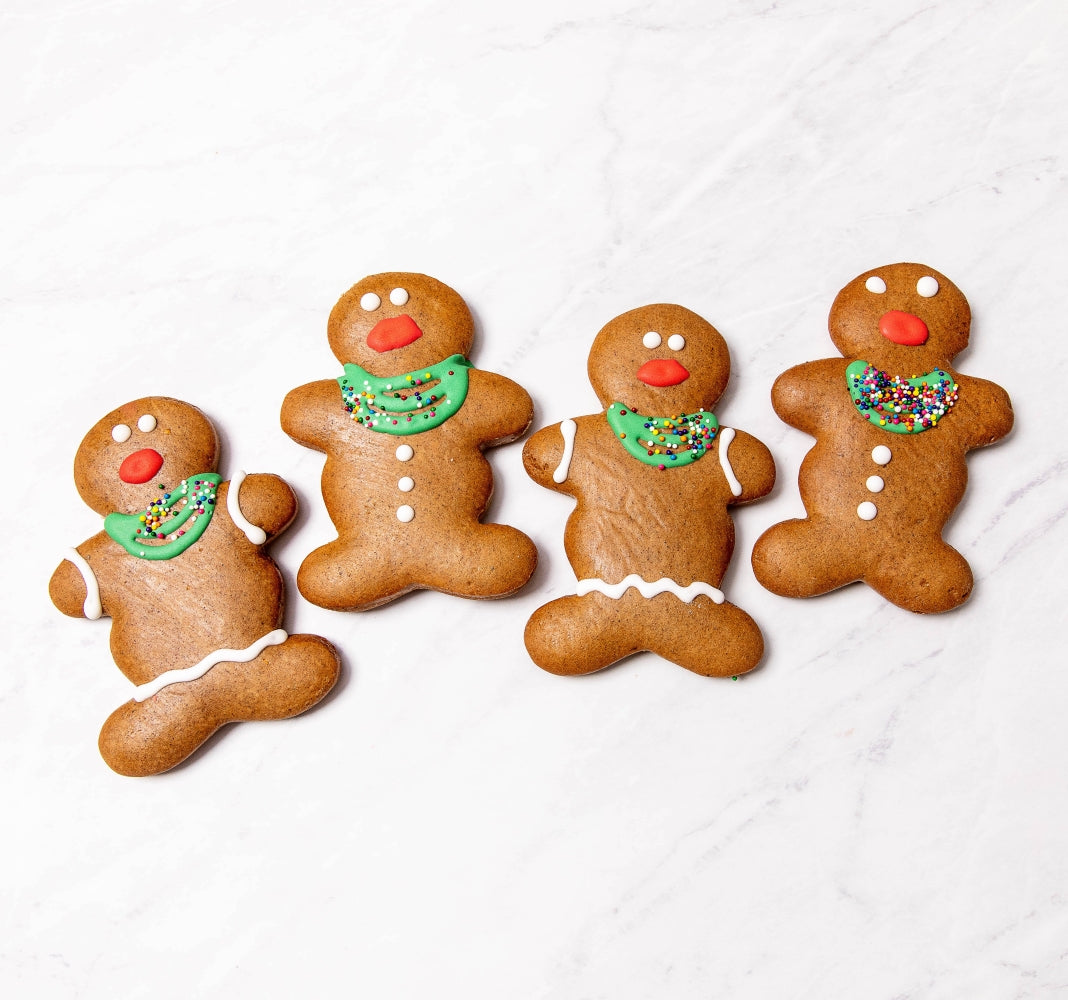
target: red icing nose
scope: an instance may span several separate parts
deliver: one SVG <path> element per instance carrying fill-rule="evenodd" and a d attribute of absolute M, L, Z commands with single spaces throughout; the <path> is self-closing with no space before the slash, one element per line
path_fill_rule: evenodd
<path fill-rule="evenodd" d="M 689 378 L 689 371 L 675 359 L 654 359 L 644 363 L 636 373 L 638 379 L 648 385 L 658 387 L 666 387 L 679 384 Z"/>
<path fill-rule="evenodd" d="M 119 476 L 122 481 L 129 484 L 142 484 L 153 478 L 162 466 L 164 461 L 163 457 L 154 449 L 146 448 L 130 454 L 121 464 L 119 470 Z"/>
<path fill-rule="evenodd" d="M 378 322 L 368 334 L 367 343 L 373 350 L 380 353 L 397 349 L 406 346 L 418 339 L 423 335 L 421 330 L 412 318 L 406 314 L 384 319 Z"/>
<path fill-rule="evenodd" d="M 925 322 L 919 317 L 907 312 L 895 310 L 886 313 L 880 318 L 879 325 L 880 333 L 889 340 L 894 343 L 906 346 L 915 346 L 923 344 L 928 339 L 929 331 Z"/>

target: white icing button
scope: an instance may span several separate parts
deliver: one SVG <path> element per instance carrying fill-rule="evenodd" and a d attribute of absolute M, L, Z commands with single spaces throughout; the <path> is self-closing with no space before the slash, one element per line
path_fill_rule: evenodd
<path fill-rule="evenodd" d="M 857 514 L 862 520 L 869 521 L 875 518 L 877 513 L 876 505 L 870 501 L 865 501 L 860 504 L 857 509 Z"/>
<path fill-rule="evenodd" d="M 414 487 L 414 481 L 411 477 L 405 476 L 398 481 L 398 489 L 403 492 L 410 492 Z"/>
<path fill-rule="evenodd" d="M 865 485 L 870 492 L 877 493 L 881 492 L 884 488 L 885 482 L 881 476 L 873 475 L 868 477 Z"/>
<path fill-rule="evenodd" d="M 649 349 L 654 349 L 660 346 L 662 342 L 661 336 L 658 332 L 650 331 L 645 334 L 642 341 L 644 346 Z"/>
<path fill-rule="evenodd" d="M 865 288 L 869 291 L 878 294 L 885 293 L 887 287 L 885 282 L 882 278 L 873 275 L 868 278 L 865 283 Z"/>
<path fill-rule="evenodd" d="M 396 450 L 396 458 L 403 462 L 409 461 L 414 456 L 414 450 L 409 444 L 401 444 Z"/>
<path fill-rule="evenodd" d="M 157 425 L 157 421 L 155 417 L 149 414 L 145 414 L 140 417 L 137 425 L 139 430 L 146 433 L 155 429 Z"/>
<path fill-rule="evenodd" d="M 891 451 L 886 445 L 879 445 L 874 448 L 871 454 L 872 460 L 879 465 L 884 466 L 890 462 L 892 455 Z"/>
<path fill-rule="evenodd" d="M 919 295 L 926 298 L 931 297 L 937 294 L 939 287 L 937 280 L 933 277 L 928 275 L 920 278 L 917 283 L 916 290 Z"/>
<path fill-rule="evenodd" d="M 129 439 L 132 433 L 131 428 L 124 424 L 119 424 L 112 428 L 111 435 L 116 442 L 123 443 Z"/>
<path fill-rule="evenodd" d="M 400 522 L 407 523 L 412 521 L 415 515 L 414 509 L 409 505 L 402 505 L 397 510 L 397 517 Z"/>
<path fill-rule="evenodd" d="M 401 306 L 407 303 L 409 299 L 409 294 L 404 288 L 396 288 L 391 291 L 389 298 L 392 305 Z"/>
<path fill-rule="evenodd" d="M 685 346 L 685 338 L 681 335 L 675 334 L 670 337 L 668 341 L 668 345 L 671 350 L 676 351 L 682 350 Z"/>
<path fill-rule="evenodd" d="M 373 311 L 381 305 L 381 300 L 379 296 L 372 292 L 364 294 L 360 300 L 361 308 L 367 311 Z"/>

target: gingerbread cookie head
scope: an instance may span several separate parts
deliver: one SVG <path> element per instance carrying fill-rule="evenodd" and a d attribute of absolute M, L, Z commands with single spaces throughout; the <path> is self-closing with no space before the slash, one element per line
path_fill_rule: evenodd
<path fill-rule="evenodd" d="M 220 451 L 218 435 L 208 418 L 191 404 L 165 397 L 147 397 L 122 405 L 96 423 L 81 442 L 74 461 L 75 484 L 81 497 L 90 508 L 103 515 L 117 512 L 128 514 L 142 510 L 159 494 L 161 483 L 177 488 L 182 481 L 199 473 L 213 473 L 218 466 Z"/>
<path fill-rule="evenodd" d="M 692 311 L 678 305 L 658 304 L 634 309 L 611 320 L 596 336 L 588 358 L 589 378 L 600 401 L 606 408 L 620 402 L 640 413 L 679 414 L 712 409 L 728 383 L 730 372 L 729 351 L 723 338 L 712 325 Z"/>
<path fill-rule="evenodd" d="M 844 357 L 863 359 L 880 370 L 915 374 L 948 367 L 953 358 L 967 346 L 970 327 L 970 309 L 964 294 L 944 275 L 923 264 L 899 263 L 874 269 L 858 276 L 839 292 L 831 308 L 829 323 L 831 339 Z"/>
<path fill-rule="evenodd" d="M 332 351 L 342 364 L 355 364 L 375 376 L 382 377 L 429 367 L 453 355 L 467 356 L 473 343 L 474 323 L 467 305 L 459 294 L 443 283 L 425 275 L 403 272 L 387 272 L 364 278 L 345 293 L 333 308 L 328 321 L 328 338 Z"/>

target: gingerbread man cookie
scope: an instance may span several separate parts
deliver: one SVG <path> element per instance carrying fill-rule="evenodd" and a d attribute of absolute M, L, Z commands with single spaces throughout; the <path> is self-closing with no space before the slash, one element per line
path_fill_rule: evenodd
<path fill-rule="evenodd" d="M 432 589 L 464 597 L 493 598 L 512 594 L 526 583 L 536 566 L 537 552 L 529 538 L 511 526 L 480 522 L 492 493 L 492 472 L 482 450 L 517 439 L 530 426 L 533 410 L 530 396 L 511 379 L 472 367 L 467 358 L 474 336 L 474 323 L 464 300 L 450 287 L 425 275 L 393 272 L 365 277 L 340 298 L 328 320 L 328 340 L 345 373 L 339 378 L 315 382 L 290 391 L 282 405 L 281 420 L 284 431 L 301 444 L 326 453 L 321 492 L 339 538 L 309 553 L 297 575 L 298 590 L 312 603 L 335 610 L 371 609 L 414 589 Z"/>
<path fill-rule="evenodd" d="M 860 579 L 898 607 L 928 614 L 952 609 L 968 599 L 974 582 L 966 559 L 941 538 L 946 522 L 963 496 L 967 479 L 966 452 L 1004 438 L 1014 423 L 1009 395 L 996 384 L 955 372 L 950 362 L 968 343 L 971 311 L 963 293 L 944 275 L 922 264 L 900 263 L 864 272 L 839 291 L 828 318 L 831 339 L 844 357 L 802 364 L 783 373 L 772 386 L 772 404 L 782 420 L 817 439 L 798 472 L 800 491 L 808 516 L 774 525 L 756 542 L 752 565 L 761 584 L 777 594 L 792 597 L 816 596 Z"/>
<path fill-rule="evenodd" d="M 765 445 L 744 432 L 720 424 L 711 410 L 728 383 L 730 368 L 728 347 L 716 329 L 695 313 L 678 305 L 648 305 L 616 317 L 597 334 L 589 356 L 588 374 L 605 412 L 566 420 L 538 431 L 524 446 L 524 463 L 529 475 L 539 484 L 578 500 L 564 532 L 565 552 L 578 578 L 577 595 L 559 598 L 539 608 L 526 625 L 525 642 L 533 661 L 550 672 L 569 675 L 593 672 L 635 652 L 649 650 L 703 676 L 733 676 L 756 667 L 763 653 L 762 633 L 748 614 L 726 601 L 720 586 L 734 547 L 734 527 L 727 507 L 766 496 L 774 484 L 774 463 Z"/>
<path fill-rule="evenodd" d="M 284 603 L 283 580 L 262 546 L 292 522 L 297 500 L 288 485 L 275 475 L 238 473 L 227 483 L 217 472 L 220 442 L 211 421 L 193 405 L 163 397 L 149 397 L 125 404 L 99 421 L 83 439 L 75 457 L 74 480 L 83 500 L 104 518 L 104 529 L 69 552 L 50 579 L 50 596 L 59 610 L 72 617 L 112 618 L 111 650 L 117 666 L 136 686 L 132 699 L 109 716 L 99 737 L 100 752 L 111 768 L 124 775 L 141 776 L 163 772 L 184 760 L 224 724 L 235 721 L 289 718 L 313 706 L 334 686 L 340 668 L 333 645 L 316 635 L 289 635 L 281 628 Z"/>

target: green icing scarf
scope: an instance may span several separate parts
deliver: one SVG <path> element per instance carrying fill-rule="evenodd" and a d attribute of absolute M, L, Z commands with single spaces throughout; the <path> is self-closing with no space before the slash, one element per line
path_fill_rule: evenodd
<path fill-rule="evenodd" d="M 950 411 L 958 400 L 958 385 L 949 373 L 937 368 L 926 374 L 912 378 L 890 375 L 860 359 L 847 365 L 846 374 L 847 387 L 856 407 L 856 412 L 875 426 L 892 433 L 913 434 L 933 429 Z"/>
<path fill-rule="evenodd" d="M 631 456 L 648 465 L 658 467 L 662 470 L 690 465 L 707 453 L 718 430 L 718 422 L 713 413 L 706 411 L 669 417 L 656 417 L 640 415 L 617 401 L 606 409 L 606 418 L 616 437 Z"/>
<path fill-rule="evenodd" d="M 140 514 L 111 513 L 104 519 L 104 528 L 107 534 L 130 554 L 146 560 L 166 560 L 181 554 L 202 536 L 212 517 L 221 476 L 213 473 L 203 473 L 182 481 L 181 485 L 172 493 L 164 493 L 158 497 Z M 184 504 L 175 512 L 174 507 L 184 500 Z"/>
<path fill-rule="evenodd" d="M 407 435 L 419 433 L 435 428 L 457 413 L 466 399 L 471 363 L 460 354 L 454 354 L 434 366 L 386 378 L 375 377 L 358 365 L 350 363 L 344 366 L 345 375 L 338 380 L 345 408 L 355 420 L 372 430 L 395 435 Z M 437 381 L 433 389 L 420 391 L 418 387 Z M 405 390 L 414 390 L 405 397 Z"/>

